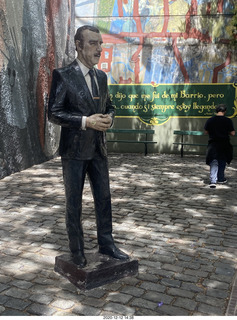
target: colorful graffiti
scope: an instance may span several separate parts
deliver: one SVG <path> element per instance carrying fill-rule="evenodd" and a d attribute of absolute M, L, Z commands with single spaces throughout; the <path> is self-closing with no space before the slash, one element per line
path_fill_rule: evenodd
<path fill-rule="evenodd" d="M 46 115 L 47 102 L 53 68 L 59 67 L 72 61 L 75 56 L 74 44 L 72 40 L 75 32 L 74 21 L 75 4 L 74 0 L 24 0 L 16 1 L 0 0 L 0 127 L 0 178 L 11 173 L 44 161 L 53 156 L 57 150 L 58 144 L 59 129 L 47 122 Z"/>
<path fill-rule="evenodd" d="M 55 25 L 56 18 L 59 14 L 62 7 L 62 0 L 46 0 L 46 43 L 47 47 L 46 49 L 45 56 L 40 58 L 39 70 L 37 80 L 37 88 L 36 94 L 38 110 L 38 123 L 40 124 L 39 131 L 39 136 L 42 149 L 44 150 L 45 146 L 45 134 L 46 124 L 50 129 L 51 124 L 47 122 L 46 115 L 46 111 L 48 99 L 48 95 L 50 88 L 52 77 L 52 72 L 54 68 L 61 67 L 65 63 L 64 59 L 56 61 L 57 57 L 57 53 L 56 38 L 57 32 L 55 32 Z M 71 23 L 71 0 L 67 0 L 67 12 L 66 16 L 68 17 L 67 26 L 67 34 L 65 38 L 66 39 L 65 54 L 70 58 L 69 46 Z M 51 129 L 51 135 L 53 132 Z"/>
<path fill-rule="evenodd" d="M 232 48 L 227 47 L 229 36 L 225 27 L 228 23 L 234 6 L 234 0 L 130 0 L 99 0 L 97 5 L 87 2 L 76 1 L 76 5 L 78 14 L 77 18 L 78 24 L 85 21 L 86 17 L 101 29 L 105 46 L 104 53 L 99 65 L 99 67 L 108 73 L 111 84 L 172 83 L 228 83 L 237 81 L 237 66 Z"/>
<path fill-rule="evenodd" d="M 157 86 L 166 84 L 170 88 L 174 85 L 189 84 L 190 94 L 196 90 L 196 85 L 219 84 L 237 84 L 237 69 L 236 50 L 230 43 L 227 25 L 232 17 L 231 13 L 234 7 L 234 0 L 108 0 L 101 0 L 96 3 L 76 1 L 78 15 L 77 20 L 78 24 L 85 22 L 87 16 L 89 22 L 97 25 L 103 34 L 104 48 L 98 67 L 108 73 L 111 95 L 117 111 L 117 117 L 132 118 L 127 108 L 120 108 L 117 97 L 121 94 L 128 97 L 128 91 L 135 93 L 139 91 L 138 96 L 146 95 L 147 84 L 151 85 L 154 92 L 158 90 Z M 177 112 L 169 117 L 164 117 L 163 111 L 157 111 L 144 120 L 144 116 L 135 116 L 147 124 L 163 124 L 171 117 L 177 117 Z M 235 89 L 232 93 L 230 107 L 237 108 L 236 94 Z M 141 99 L 137 98 L 136 102 L 144 111 L 147 107 Z M 158 99 L 158 105 L 164 105 L 164 102 Z M 205 116 L 211 116 L 211 111 Z M 216 90 L 213 85 L 212 92 Z M 188 112 L 185 117 L 190 117 Z M 208 105 L 207 101 L 202 103 Z"/>

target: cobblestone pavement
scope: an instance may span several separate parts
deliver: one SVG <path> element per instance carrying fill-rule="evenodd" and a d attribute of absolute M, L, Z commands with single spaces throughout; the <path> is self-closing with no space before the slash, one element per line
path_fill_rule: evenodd
<path fill-rule="evenodd" d="M 0 316 L 54 315 L 115 316 L 198 315 L 236 315 L 236 295 L 237 287 L 235 279 L 237 244 L 237 201 L 236 197 L 237 175 L 237 159 L 226 170 L 228 185 L 218 185 L 216 189 L 210 189 L 207 184 L 209 171 L 203 156 L 186 156 L 182 159 L 177 155 L 111 155 L 109 156 L 112 197 L 114 237 L 119 247 L 139 261 L 139 272 L 136 276 L 128 278 L 87 291 L 81 291 L 54 271 L 55 256 L 68 252 L 64 218 L 64 193 L 62 181 L 60 158 L 55 159 L 0 180 L 0 240 L 1 260 L 0 283 Z M 92 197 L 87 181 L 83 198 L 84 204 L 83 216 L 85 235 L 86 253 L 97 251 L 96 231 Z"/>

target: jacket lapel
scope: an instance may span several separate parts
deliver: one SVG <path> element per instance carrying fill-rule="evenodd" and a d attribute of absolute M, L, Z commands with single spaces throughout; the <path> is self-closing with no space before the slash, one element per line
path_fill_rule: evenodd
<path fill-rule="evenodd" d="M 96 105 L 92 97 L 89 89 L 86 82 L 82 72 L 76 60 L 74 60 L 72 64 L 73 69 L 73 80 L 76 85 L 75 86 L 78 91 L 77 92 L 78 99 L 83 99 L 85 104 L 89 105 L 93 110 L 95 112 L 97 112 L 96 107 Z"/>

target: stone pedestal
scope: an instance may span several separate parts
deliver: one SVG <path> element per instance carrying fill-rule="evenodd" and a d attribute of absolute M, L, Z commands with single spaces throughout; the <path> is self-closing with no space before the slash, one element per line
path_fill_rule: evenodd
<path fill-rule="evenodd" d="M 72 262 L 71 255 L 67 254 L 55 257 L 55 266 L 54 270 L 66 278 L 77 287 L 82 290 L 87 290 L 107 284 L 118 280 L 124 277 L 136 275 L 138 271 L 138 260 L 120 260 L 114 259 L 108 256 L 97 253 L 91 253 L 87 254 L 86 253 L 87 265 L 85 268 L 81 268 Z"/>

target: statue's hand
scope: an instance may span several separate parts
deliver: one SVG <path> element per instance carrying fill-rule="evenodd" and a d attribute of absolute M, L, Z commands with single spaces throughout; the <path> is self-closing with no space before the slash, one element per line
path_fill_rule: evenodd
<path fill-rule="evenodd" d="M 95 130 L 101 131 L 105 131 L 110 127 L 112 123 L 112 119 L 110 115 L 106 114 L 94 114 L 90 116 L 88 116 L 86 122 L 86 126 L 87 128 L 91 128 Z"/>

